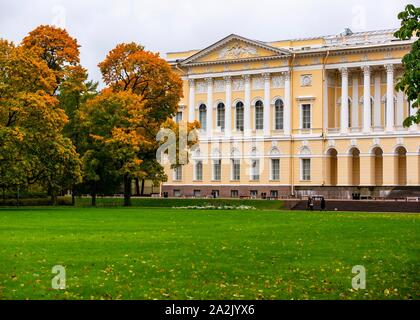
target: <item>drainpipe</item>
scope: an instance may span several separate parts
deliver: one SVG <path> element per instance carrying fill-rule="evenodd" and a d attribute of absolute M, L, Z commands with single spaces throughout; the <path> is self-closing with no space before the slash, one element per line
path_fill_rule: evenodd
<path fill-rule="evenodd" d="M 325 107 L 324 109 L 325 99 L 324 101 L 325 93 L 328 97 L 328 86 L 326 87 L 326 94 L 325 92 L 325 84 L 327 80 L 326 73 L 326 65 L 329 55 L 330 51 L 328 49 L 323 63 L 323 84 L 322 89 L 323 105 L 322 120 L 322 124 L 324 127 L 325 113 Z M 325 186 L 326 180 L 325 182 L 326 170 L 326 159 L 323 155 L 322 158 L 322 164 L 323 178 L 323 182 L 322 186 Z M 324 152 L 325 148 L 326 137 L 325 130 L 328 130 L 328 128 L 324 128 L 322 135 L 323 139 L 322 140 L 322 153 Z M 328 111 L 328 104 L 327 106 L 327 113 Z"/>
<path fill-rule="evenodd" d="M 293 198 L 295 196 L 294 175 L 294 156 L 293 149 L 294 145 L 293 132 L 293 100 L 294 102 L 293 96 L 294 98 L 293 91 L 293 68 L 296 55 L 294 52 L 290 67 L 290 86 L 291 94 L 290 92 L 291 114 L 291 126 L 292 132 L 291 130 L 290 151 L 290 172 L 291 190 L 291 194 Z"/>

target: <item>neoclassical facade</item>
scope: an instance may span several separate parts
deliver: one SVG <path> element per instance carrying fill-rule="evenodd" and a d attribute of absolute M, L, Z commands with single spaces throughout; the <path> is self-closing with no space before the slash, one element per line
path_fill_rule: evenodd
<path fill-rule="evenodd" d="M 411 49 L 412 41 L 401 41 L 393 37 L 394 30 L 342 34 L 334 36 L 268 42 L 254 41 L 233 34 L 204 49 L 167 54 L 167 59 L 184 81 L 184 97 L 175 120 L 181 122 L 198 120 L 201 124 L 200 143 L 193 151 L 188 164 L 175 169 L 165 166 L 169 178 L 162 189 L 171 196 L 204 197 L 212 194 L 222 197 L 275 197 L 305 194 L 325 194 L 331 197 L 350 197 L 352 193 L 383 195 L 396 186 L 418 187 L 420 183 L 420 132 L 418 126 L 403 128 L 403 120 L 413 111 L 403 93 L 395 91 L 395 84 L 402 71 L 402 58 Z"/>

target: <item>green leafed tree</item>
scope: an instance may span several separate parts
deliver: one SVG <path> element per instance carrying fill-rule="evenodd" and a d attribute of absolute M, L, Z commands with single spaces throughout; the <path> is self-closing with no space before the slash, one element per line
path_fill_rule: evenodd
<path fill-rule="evenodd" d="M 395 34 L 396 37 L 402 40 L 409 40 L 416 36 L 417 40 L 413 44 L 410 52 L 404 57 L 402 61 L 404 69 L 404 73 L 402 77 L 398 82 L 396 86 L 396 89 L 405 93 L 412 108 L 417 109 L 417 112 L 413 115 L 409 116 L 404 122 L 404 126 L 408 127 L 414 124 L 420 124 L 420 104 L 419 106 L 420 99 L 420 43 L 419 39 L 420 35 L 420 8 L 410 4 L 406 6 L 405 10 L 398 15 L 398 17 L 401 21 L 401 27 Z"/>

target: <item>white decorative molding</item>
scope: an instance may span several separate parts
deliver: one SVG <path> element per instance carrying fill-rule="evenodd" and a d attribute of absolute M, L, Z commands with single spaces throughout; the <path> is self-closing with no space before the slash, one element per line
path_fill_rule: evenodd
<path fill-rule="evenodd" d="M 262 76 L 252 77 L 252 88 L 255 90 L 259 90 L 264 88 L 264 80 Z"/>
<path fill-rule="evenodd" d="M 357 145 L 357 139 L 351 139 L 350 144 L 352 147 L 358 146 Z"/>
<path fill-rule="evenodd" d="M 217 79 L 219 80 L 215 80 L 214 85 L 214 91 L 217 92 L 225 92 L 226 89 L 225 80 Z"/>
<path fill-rule="evenodd" d="M 245 44 L 245 43 L 236 42 L 231 45 L 220 50 L 219 55 L 218 55 L 220 59 L 225 59 L 223 60 L 232 59 L 239 59 L 253 57 L 257 55 L 257 49 L 254 47 Z"/>
<path fill-rule="evenodd" d="M 301 86 L 303 87 L 312 86 L 312 75 L 310 74 L 304 74 L 306 75 L 301 75 Z"/>
<path fill-rule="evenodd" d="M 243 91 L 244 89 L 244 79 L 238 78 L 237 78 L 233 80 L 233 91 Z"/>
<path fill-rule="evenodd" d="M 196 93 L 201 94 L 206 93 L 207 91 L 207 87 L 206 82 L 202 81 L 197 81 L 196 84 Z"/>
<path fill-rule="evenodd" d="M 380 139 L 378 138 L 374 138 L 373 140 L 373 144 L 376 145 L 380 145 Z"/>
<path fill-rule="evenodd" d="M 284 76 L 273 76 L 272 79 L 272 87 L 275 88 L 284 88 L 285 81 Z"/>
<path fill-rule="evenodd" d="M 334 147 L 335 147 L 335 140 L 328 140 L 328 146 L 329 148 Z"/>

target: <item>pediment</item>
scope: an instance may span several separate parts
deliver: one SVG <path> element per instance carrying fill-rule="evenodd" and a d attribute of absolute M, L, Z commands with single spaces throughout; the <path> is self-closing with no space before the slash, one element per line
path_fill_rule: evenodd
<path fill-rule="evenodd" d="M 232 35 L 200 51 L 184 61 L 182 65 L 189 65 L 215 63 L 222 63 L 245 60 L 251 60 L 269 58 L 289 56 L 289 52 L 281 49 L 272 47 L 262 42 L 250 40 L 236 35 Z"/>

